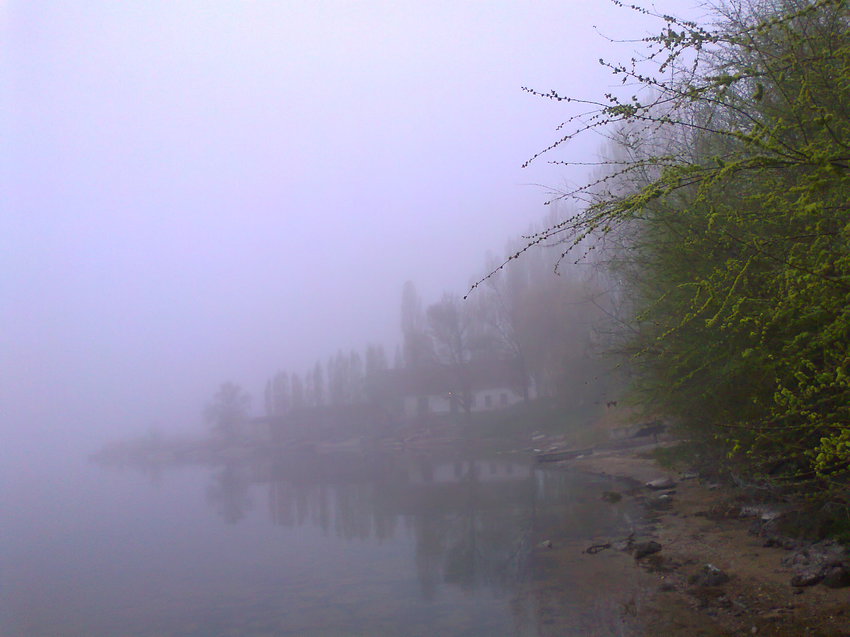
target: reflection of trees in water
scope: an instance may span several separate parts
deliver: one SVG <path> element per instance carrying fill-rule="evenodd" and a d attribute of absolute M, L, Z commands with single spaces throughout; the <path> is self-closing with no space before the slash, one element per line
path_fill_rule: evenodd
<path fill-rule="evenodd" d="M 594 534 L 602 534 L 621 529 L 624 523 L 631 520 L 627 512 L 631 506 L 628 501 L 612 504 L 600 504 L 601 493 L 606 490 L 619 491 L 623 486 L 616 479 L 608 478 L 573 475 L 560 472 L 538 471 L 535 475 L 536 482 L 535 489 L 537 502 L 547 504 L 540 508 L 536 516 L 539 527 L 549 533 L 556 529 L 561 539 L 582 539 Z"/>
<path fill-rule="evenodd" d="M 396 515 L 383 506 L 384 499 L 379 493 L 384 483 L 391 482 L 385 472 L 392 469 L 382 462 L 354 461 L 354 455 L 342 457 L 316 456 L 285 458 L 272 463 L 269 469 L 269 510 L 273 523 L 286 526 L 300 526 L 309 524 L 347 540 L 376 538 L 380 540 L 392 537 L 396 523 Z"/>
<path fill-rule="evenodd" d="M 616 591 L 619 582 L 613 581 L 629 572 L 619 570 L 606 563 L 601 565 L 601 576 L 596 573 L 600 565 L 587 563 L 581 560 L 566 560 L 539 552 L 530 552 L 527 567 L 534 577 L 519 578 L 511 602 L 516 634 L 560 634 L 557 627 L 570 625 L 573 634 L 604 635 L 622 633 L 623 627 L 616 621 L 620 616 L 619 598 L 608 594 L 599 595 L 600 588 L 613 583 L 612 591 Z M 549 538 L 558 546 L 584 547 L 595 542 L 594 538 L 624 537 L 638 520 L 628 515 L 636 513 L 637 505 L 627 500 L 613 504 L 601 501 L 603 491 L 621 491 L 625 485 L 613 479 L 559 471 L 539 470 L 535 474 L 533 491 L 536 495 L 535 534 L 538 539 Z"/>
<path fill-rule="evenodd" d="M 451 467 L 454 481 L 427 494 L 420 500 L 421 508 L 413 514 L 416 533 L 416 561 L 421 590 L 425 598 L 433 598 L 439 580 L 470 590 L 484 586 L 502 589 L 514 583 L 527 555 L 527 540 L 533 519 L 533 494 L 528 490 L 534 486 L 529 469 L 520 474 L 513 463 L 483 463 L 474 459 L 453 462 Z"/>
<path fill-rule="evenodd" d="M 251 482 L 250 475 L 245 467 L 235 463 L 229 463 L 214 474 L 212 483 L 207 489 L 207 499 L 217 510 L 220 516 L 229 524 L 234 524 L 244 518 L 251 505 L 249 494 L 249 489 Z"/>
<path fill-rule="evenodd" d="M 471 452 L 457 452 L 451 457 L 412 455 L 303 454 L 282 457 L 257 465 L 228 465 L 216 474 L 207 494 L 227 522 L 239 522 L 249 509 L 248 489 L 251 482 L 268 482 L 268 507 L 273 524 L 294 527 L 311 526 L 346 540 L 389 540 L 401 526 L 415 539 L 414 557 L 421 593 L 427 600 L 436 597 L 443 583 L 468 591 L 488 587 L 498 592 L 518 591 L 529 564 L 530 539 L 557 528 L 565 536 L 584 536 L 591 529 L 604 529 L 620 516 L 616 506 L 600 505 L 598 498 L 603 487 L 588 489 L 588 482 L 561 472 L 541 471 L 512 459 L 479 459 Z"/>
<path fill-rule="evenodd" d="M 289 526 L 311 525 L 345 539 L 391 539 L 401 520 L 416 539 L 415 560 L 422 593 L 427 598 L 433 598 L 440 583 L 451 583 L 467 591 L 486 584 L 501 587 L 514 580 L 521 564 L 532 518 L 534 481 L 531 469 L 512 460 L 481 461 L 471 455 L 442 459 L 426 455 L 361 457 L 352 455 L 281 458 L 269 468 L 269 508 L 273 523 Z"/>

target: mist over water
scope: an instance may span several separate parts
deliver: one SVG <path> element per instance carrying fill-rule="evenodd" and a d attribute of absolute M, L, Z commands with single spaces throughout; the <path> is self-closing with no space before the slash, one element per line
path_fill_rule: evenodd
<path fill-rule="evenodd" d="M 654 25 L 609 3 L 419 2 L 87 2 L 6 2 L 0 8 L 0 138 L 0 409 L 4 439 L 0 452 L 2 625 L 9 636 L 101 635 L 328 634 L 354 620 L 385 634 L 496 634 L 535 627 L 533 614 L 513 613 L 507 600 L 525 598 L 524 575 L 500 576 L 511 547 L 531 528 L 528 492 L 542 498 L 537 515 L 563 507 L 573 480 L 534 471 L 525 459 L 491 461 L 498 471 L 512 467 L 498 489 L 478 458 L 425 459 L 422 468 L 406 456 L 312 465 L 296 455 L 246 462 L 148 463 L 146 473 L 97 468 L 86 459 L 105 445 L 130 440 L 201 440 L 213 430 L 206 411 L 223 383 L 236 383 L 249 398 L 243 416 L 259 428 L 275 426 L 267 388 L 272 379 L 380 347 L 388 370 L 404 366 L 403 290 L 412 281 L 421 299 L 416 330 L 449 325 L 452 309 L 478 307 L 459 298 L 506 253 L 506 243 L 542 220 L 552 189 L 569 188 L 585 179 L 586 169 L 522 162 L 551 143 L 562 107 L 520 90 L 567 87 L 580 94 L 600 94 L 612 81 L 597 60 L 630 48 L 616 39 L 642 36 Z M 561 336 L 588 329 L 563 296 L 554 276 L 521 303 L 536 321 L 558 302 L 564 310 L 544 326 L 527 325 L 526 333 Z M 586 387 L 587 363 L 553 379 L 541 372 L 535 386 L 570 386 L 584 423 L 605 381 Z M 501 388 L 488 397 L 487 410 L 530 398 Z M 533 343 L 538 361 L 574 354 L 541 340 Z M 599 151 L 595 141 L 575 141 L 570 151 L 594 161 Z M 514 419 L 506 424 L 530 435 L 541 423 Z M 600 529 L 625 520 L 601 511 Z M 461 543 L 467 531 L 477 538 L 472 554 Z M 364 599 L 386 601 L 387 608 L 363 607 Z M 427 465 L 431 478 L 413 477 Z M 453 355 L 433 347 L 432 358 Z"/>
<path fill-rule="evenodd" d="M 559 543 L 625 530 L 638 518 L 630 507 L 598 507 L 601 489 L 617 485 L 610 481 L 535 469 L 528 458 L 455 452 L 433 455 L 285 455 L 268 462 L 231 462 L 213 467 L 184 466 L 111 469 L 79 465 L 50 491 L 33 495 L 24 514 L 10 521 L 11 542 L 3 542 L 4 578 L 3 635 L 320 635 L 541 634 L 534 584 L 531 537 L 548 532 Z M 566 594 L 564 604 L 573 614 L 557 618 L 561 625 L 577 627 L 599 619 L 585 614 Z"/>

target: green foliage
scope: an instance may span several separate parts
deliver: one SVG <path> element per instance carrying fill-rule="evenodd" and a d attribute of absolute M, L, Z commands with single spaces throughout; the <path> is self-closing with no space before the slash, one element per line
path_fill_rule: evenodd
<path fill-rule="evenodd" d="M 788 483 L 816 481 L 820 486 L 842 488 L 850 466 L 850 30 L 850 13 L 844 0 L 778 0 L 725 6 L 718 26 L 709 29 L 665 15 L 662 34 L 646 39 L 648 62 L 657 64 L 655 73 L 642 71 L 637 65 L 606 64 L 629 85 L 641 84 L 652 99 L 606 95 L 596 110 L 577 131 L 614 126 L 621 142 L 622 161 L 607 161 L 604 176 L 567 195 L 592 200 L 583 212 L 532 237 L 527 248 L 555 238 L 577 246 L 591 235 L 608 240 L 611 266 L 622 279 L 634 312 L 623 346 L 631 355 L 637 393 L 655 409 L 667 414 L 701 440 L 720 444 L 731 458 L 743 460 L 762 479 Z M 566 136 L 542 152 L 553 151 L 573 135 Z M 553 92 L 542 96 L 565 101 Z"/>
<path fill-rule="evenodd" d="M 647 454 L 650 458 L 654 459 L 659 466 L 671 470 L 682 470 L 689 469 L 693 464 L 698 451 L 693 445 L 686 442 L 681 442 L 672 446 L 659 446 L 654 448 Z"/>

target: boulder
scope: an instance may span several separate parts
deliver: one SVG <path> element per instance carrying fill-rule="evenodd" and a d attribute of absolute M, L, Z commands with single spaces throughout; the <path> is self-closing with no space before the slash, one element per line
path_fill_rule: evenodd
<path fill-rule="evenodd" d="M 795 587 L 804 587 L 813 586 L 819 583 L 823 578 L 823 573 L 817 569 L 813 569 L 798 573 L 792 577 L 790 584 Z"/>
<path fill-rule="evenodd" d="M 651 541 L 635 543 L 632 548 L 634 557 L 637 561 L 638 560 L 663 550 L 661 544 L 653 540 L 649 540 Z"/>
<path fill-rule="evenodd" d="M 669 477 L 663 477 L 647 482 L 645 486 L 648 488 L 655 490 L 662 490 L 669 489 L 673 488 L 676 484 L 674 480 Z"/>
<path fill-rule="evenodd" d="M 791 580 L 791 585 L 795 587 L 805 587 L 814 585 L 822 581 L 831 588 L 836 588 L 850 586 L 850 568 L 845 548 L 840 544 L 831 540 L 827 540 L 805 546 L 792 553 L 782 560 L 782 565 L 788 567 L 795 573 Z"/>
<path fill-rule="evenodd" d="M 850 586 L 850 567 L 846 564 L 838 564 L 830 567 L 826 570 L 821 583 L 830 588 L 842 588 Z"/>
<path fill-rule="evenodd" d="M 692 585 L 706 587 L 719 586 L 729 581 L 729 576 L 722 570 L 710 564 L 705 564 L 699 572 L 691 576 L 688 581 Z"/>

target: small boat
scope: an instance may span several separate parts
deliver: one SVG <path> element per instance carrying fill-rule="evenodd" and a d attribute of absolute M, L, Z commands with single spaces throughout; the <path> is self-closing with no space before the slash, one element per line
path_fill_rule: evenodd
<path fill-rule="evenodd" d="M 573 459 L 583 456 L 590 455 L 593 453 L 593 447 L 575 450 L 553 450 L 537 452 L 535 456 L 537 462 L 554 462 Z"/>

